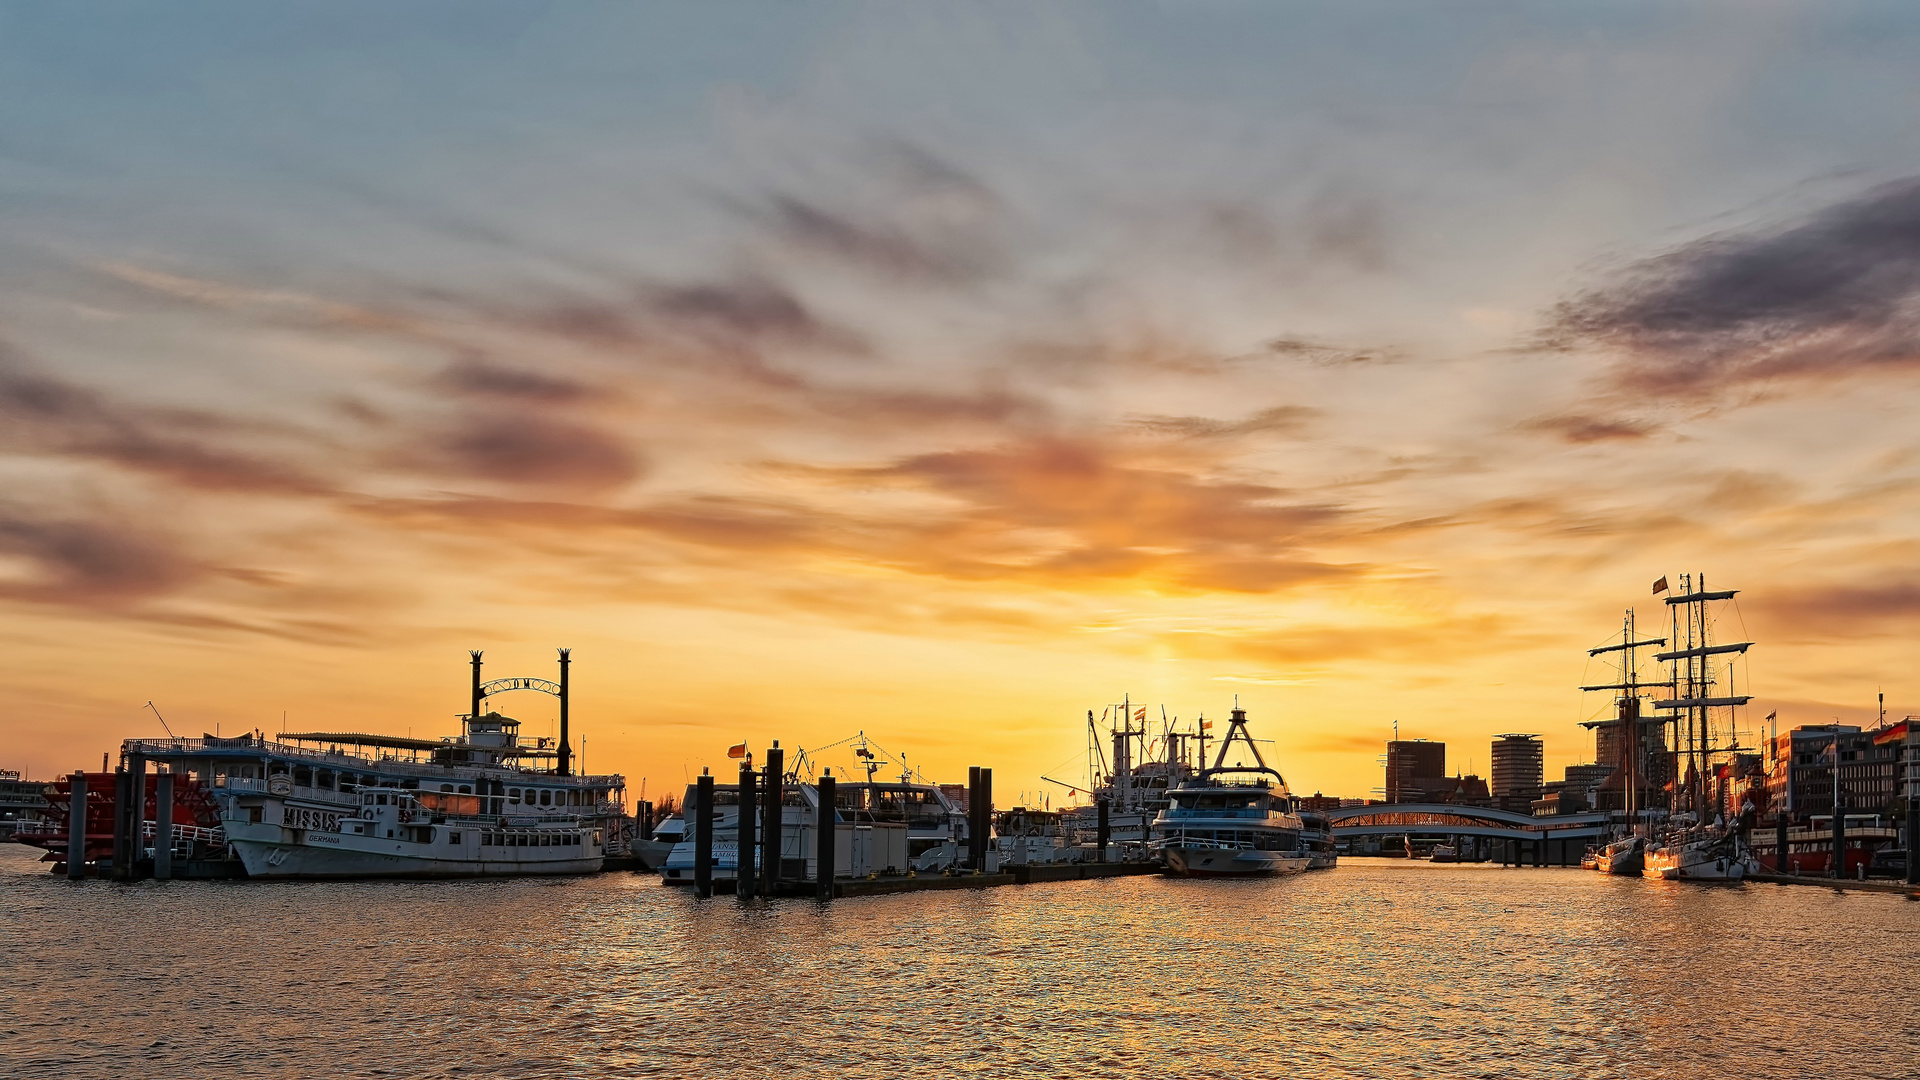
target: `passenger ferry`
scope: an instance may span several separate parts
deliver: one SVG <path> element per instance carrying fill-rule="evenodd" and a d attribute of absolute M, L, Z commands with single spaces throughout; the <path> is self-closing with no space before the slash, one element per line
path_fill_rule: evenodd
<path fill-rule="evenodd" d="M 1779 859 L 1777 829 L 1763 826 L 1754 830 L 1748 839 L 1760 869 L 1776 873 L 1824 876 L 1831 875 L 1833 860 L 1832 816 L 1831 812 L 1812 817 L 1804 824 L 1796 825 L 1787 832 L 1788 854 L 1783 868 Z M 1877 851 L 1899 849 L 1899 831 L 1891 821 L 1879 815 L 1847 813 L 1845 817 L 1844 832 L 1846 859 L 1841 876 L 1854 877 L 1865 871 L 1870 873 Z"/>
<path fill-rule="evenodd" d="M 1236 704 L 1214 765 L 1170 791 L 1170 804 L 1153 822 L 1151 844 L 1162 852 L 1166 872 L 1177 876 L 1214 877 L 1290 874 L 1306 871 L 1313 861 L 1303 838 L 1304 823 L 1291 809 L 1291 799 L 1282 774 L 1268 766 L 1245 728 L 1245 711 Z M 1225 757 L 1236 741 L 1243 742 L 1257 764 L 1226 766 Z"/>
<path fill-rule="evenodd" d="M 462 715 L 461 735 L 427 740 L 343 731 L 126 741 L 121 750 L 130 767 L 144 775 L 147 764 L 163 765 L 185 785 L 210 798 L 216 808 L 222 841 L 251 877 L 481 876 L 582 873 L 600 870 L 608 856 L 626 856 L 633 827 L 624 809 L 624 779 L 617 774 L 583 775 L 573 772 L 567 712 L 568 650 L 561 650 L 559 683 L 529 677 L 481 681 L 481 653 L 472 652 L 472 712 Z M 522 742 L 519 720 L 481 707 L 489 696 L 513 690 L 536 690 L 560 699 L 559 745 Z"/>
<path fill-rule="evenodd" d="M 361 788 L 359 813 L 305 816 L 270 796 L 261 805 L 280 812 L 261 814 L 261 821 L 229 819 L 225 825 L 228 840 L 251 878 L 457 877 L 595 873 L 605 861 L 605 829 L 589 827 L 579 814 L 556 813 L 508 815 L 482 813 L 483 796 L 391 787 Z M 303 822 L 290 828 L 288 819 Z"/>

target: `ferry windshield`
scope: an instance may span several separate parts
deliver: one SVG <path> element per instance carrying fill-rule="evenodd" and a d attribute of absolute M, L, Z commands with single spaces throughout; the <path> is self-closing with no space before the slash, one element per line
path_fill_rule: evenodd
<path fill-rule="evenodd" d="M 1205 793 L 1175 794 L 1172 798 L 1179 808 L 1193 810 L 1232 810 L 1253 808 L 1261 804 L 1265 796 L 1257 794 L 1233 794 L 1209 792 Z"/>

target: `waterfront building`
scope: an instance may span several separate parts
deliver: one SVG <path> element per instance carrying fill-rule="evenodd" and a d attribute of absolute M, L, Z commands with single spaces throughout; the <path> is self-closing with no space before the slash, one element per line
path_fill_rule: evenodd
<path fill-rule="evenodd" d="M 1854 725 L 1833 724 L 1803 725 L 1770 740 L 1765 765 L 1767 798 L 1771 808 L 1781 808 L 1799 820 L 1814 814 L 1831 814 L 1834 808 L 1834 783 L 1836 768 L 1846 810 L 1903 816 L 1909 767 L 1920 760 L 1920 746 L 1915 746 L 1913 717 L 1894 724 L 1866 730 Z"/>
<path fill-rule="evenodd" d="M 1615 766 L 1596 763 L 1583 763 L 1565 766 L 1563 779 L 1543 783 L 1542 797 L 1532 802 L 1532 813 L 1536 816 L 1551 816 L 1555 814 L 1584 812 L 1597 804 L 1597 791 L 1616 770 Z"/>
<path fill-rule="evenodd" d="M 1349 800 L 1343 800 L 1337 797 L 1328 797 L 1317 791 L 1313 796 L 1302 797 L 1296 800 L 1298 809 L 1317 812 L 1338 809 Z"/>
<path fill-rule="evenodd" d="M 1385 774 L 1385 801 L 1390 803 L 1434 801 L 1432 795 L 1451 791 L 1454 781 L 1446 775 L 1446 744 L 1422 739 L 1388 741 Z"/>
<path fill-rule="evenodd" d="M 1768 751 L 1768 796 L 1771 807 L 1797 817 L 1817 812 L 1830 813 L 1833 807 L 1833 755 L 1846 736 L 1857 736 L 1861 729 L 1855 725 L 1819 724 L 1796 727 L 1771 739 Z"/>
<path fill-rule="evenodd" d="M 1504 809 L 1523 810 L 1543 796 L 1544 754 L 1540 736 L 1531 734 L 1504 734 L 1496 737 L 1491 748 L 1491 796 L 1496 804 Z"/>
<path fill-rule="evenodd" d="M 0 841 L 11 839 L 16 827 L 23 824 L 32 825 L 41 821 L 49 807 L 46 795 L 51 785 L 45 782 L 23 780 L 19 772 L 12 770 L 0 770 Z"/>

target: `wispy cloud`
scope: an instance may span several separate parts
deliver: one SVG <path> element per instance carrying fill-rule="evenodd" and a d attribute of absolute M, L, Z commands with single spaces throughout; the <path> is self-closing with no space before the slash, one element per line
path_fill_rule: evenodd
<path fill-rule="evenodd" d="M 1598 345 L 1625 354 L 1613 377 L 1623 390 L 1707 398 L 1765 380 L 1839 376 L 1920 365 L 1920 180 L 1909 179 L 1884 185 L 1779 226 L 1709 236 L 1629 267 L 1612 282 L 1563 302 L 1555 312 L 1549 340 L 1562 345 Z"/>

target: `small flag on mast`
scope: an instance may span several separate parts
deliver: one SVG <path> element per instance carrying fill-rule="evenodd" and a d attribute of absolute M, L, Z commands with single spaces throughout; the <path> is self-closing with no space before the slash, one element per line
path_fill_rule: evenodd
<path fill-rule="evenodd" d="M 1662 576 L 1652 585 L 1652 594 L 1656 595 L 1668 591 L 1669 587 L 1666 576 Z"/>
<path fill-rule="evenodd" d="M 748 747 L 747 742 L 743 742 L 730 747 L 727 752 L 727 756 L 731 759 L 738 759 L 745 758 L 748 753 Z"/>
<path fill-rule="evenodd" d="M 1138 708 L 1135 713 L 1134 719 L 1144 721 L 1147 714 L 1147 708 Z"/>
<path fill-rule="evenodd" d="M 1769 721 L 1776 719 L 1777 715 L 1777 710 L 1768 714 L 1765 719 Z"/>

